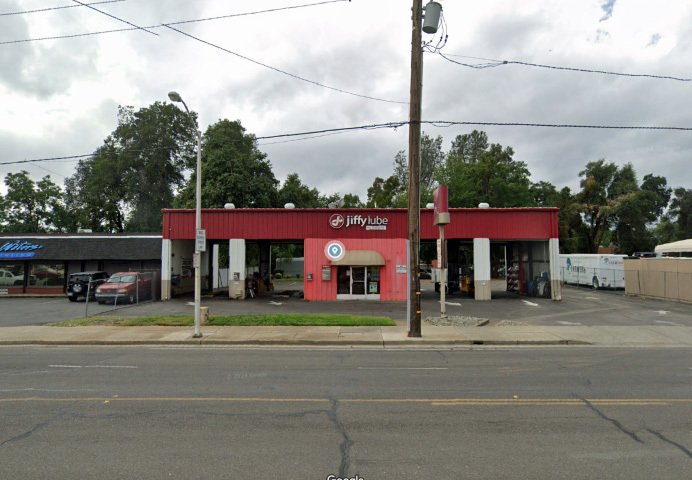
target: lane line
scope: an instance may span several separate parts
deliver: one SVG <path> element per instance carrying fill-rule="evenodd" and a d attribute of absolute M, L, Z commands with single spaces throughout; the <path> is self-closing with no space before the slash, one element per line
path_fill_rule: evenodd
<path fill-rule="evenodd" d="M 76 369 L 81 368 L 109 368 L 130 369 L 136 369 L 140 367 L 136 366 L 131 366 L 109 365 L 52 365 L 48 365 L 48 367 L 57 368 L 72 368 Z"/>

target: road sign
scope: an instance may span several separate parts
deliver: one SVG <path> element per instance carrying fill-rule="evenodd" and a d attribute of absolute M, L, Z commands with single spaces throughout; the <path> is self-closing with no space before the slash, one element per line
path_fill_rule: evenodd
<path fill-rule="evenodd" d="M 196 234 L 195 251 L 201 252 L 205 252 L 206 250 L 206 230 L 202 229 L 197 229 Z"/>
<path fill-rule="evenodd" d="M 342 242 L 338 241 L 329 241 L 325 247 L 325 255 L 331 260 L 339 260 L 344 257 L 345 252 L 345 248 Z"/>

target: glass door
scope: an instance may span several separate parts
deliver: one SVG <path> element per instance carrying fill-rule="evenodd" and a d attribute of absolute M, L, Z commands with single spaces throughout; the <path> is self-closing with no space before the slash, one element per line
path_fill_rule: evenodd
<path fill-rule="evenodd" d="M 380 287 L 379 266 L 337 266 L 337 299 L 371 299 L 375 300 L 379 299 Z"/>

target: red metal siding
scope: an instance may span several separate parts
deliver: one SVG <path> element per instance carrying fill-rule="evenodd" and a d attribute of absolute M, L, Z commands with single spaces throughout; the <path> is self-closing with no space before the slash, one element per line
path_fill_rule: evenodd
<path fill-rule="evenodd" d="M 396 272 L 396 265 L 406 265 L 407 252 L 405 239 L 346 239 L 338 237 L 347 250 L 372 250 L 380 253 L 385 261 L 385 265 L 380 268 L 380 300 L 406 300 L 407 291 L 406 274 Z M 309 238 L 305 240 L 305 248 L 304 295 L 306 300 L 335 300 L 337 291 L 336 266 L 331 266 L 331 281 L 322 281 L 322 267 L 331 263 L 324 253 L 324 248 L 333 238 Z M 313 280 L 307 280 L 309 274 L 312 274 Z"/>
<path fill-rule="evenodd" d="M 225 240 L 231 238 L 242 238 L 248 240 L 300 240 L 310 238 L 366 239 L 378 239 L 407 238 L 407 211 L 400 209 L 313 209 L 309 210 L 259 209 L 209 210 L 202 210 L 202 228 L 206 229 L 207 238 L 211 240 Z M 451 222 L 445 229 L 445 238 L 488 238 L 498 240 L 539 239 L 558 238 L 557 218 L 558 208 L 543 209 L 450 209 Z M 194 239 L 195 210 L 164 210 L 163 239 Z M 386 230 L 367 230 L 363 227 L 353 225 L 336 229 L 331 227 L 330 218 L 334 215 L 340 215 L 344 218 L 357 216 L 373 219 L 387 219 Z M 421 213 L 421 239 L 434 239 L 439 237 L 439 228 L 433 225 L 433 211 L 425 208 Z"/>

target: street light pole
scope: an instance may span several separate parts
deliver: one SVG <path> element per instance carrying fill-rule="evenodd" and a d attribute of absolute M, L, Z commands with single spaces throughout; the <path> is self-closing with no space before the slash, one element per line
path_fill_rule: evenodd
<path fill-rule="evenodd" d="M 174 102 L 178 102 L 183 104 L 190 120 L 195 128 L 197 140 L 196 182 L 195 235 L 195 258 L 194 265 L 195 275 L 194 298 L 194 338 L 200 338 L 201 336 L 201 253 L 198 247 L 196 237 L 202 226 L 201 217 L 201 132 L 197 129 L 189 110 L 182 98 L 177 92 L 171 91 L 168 95 L 170 100 Z"/>

